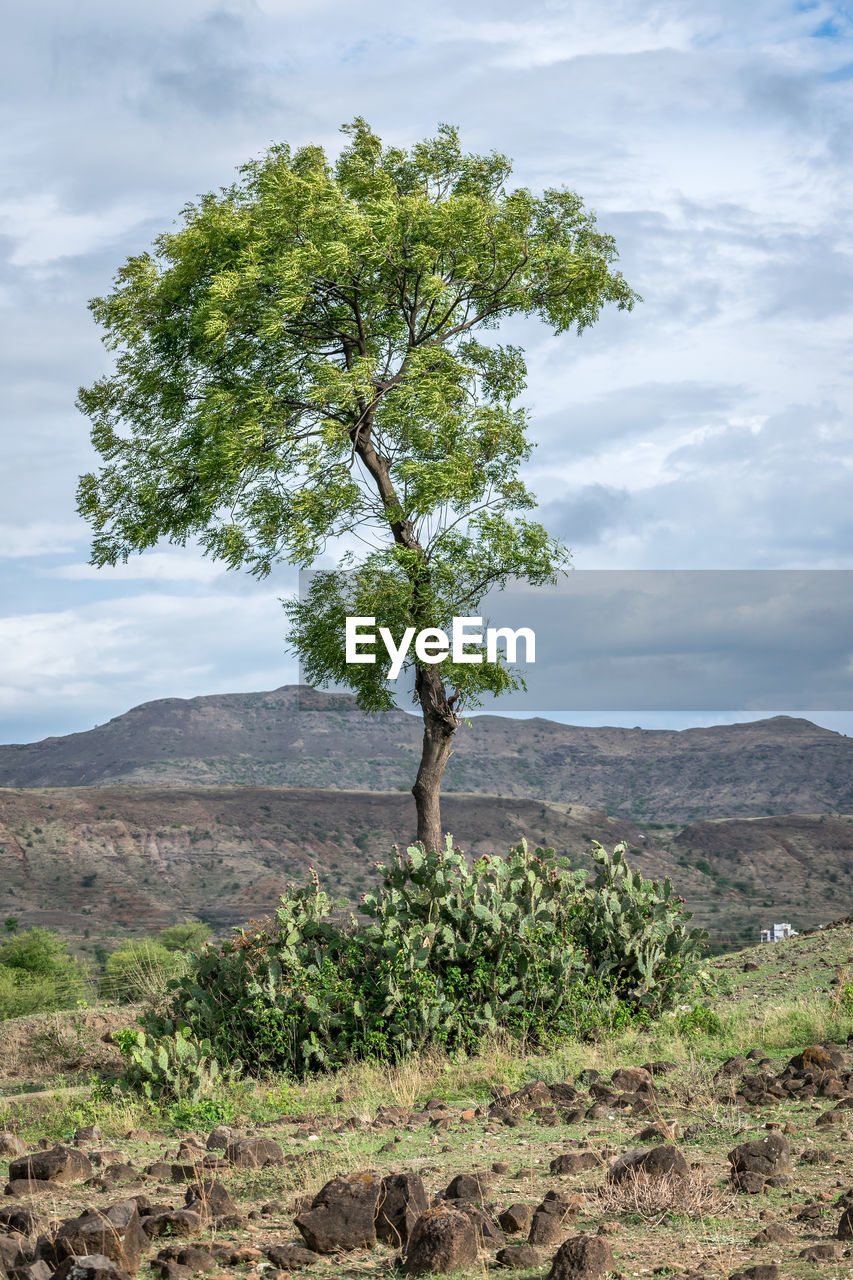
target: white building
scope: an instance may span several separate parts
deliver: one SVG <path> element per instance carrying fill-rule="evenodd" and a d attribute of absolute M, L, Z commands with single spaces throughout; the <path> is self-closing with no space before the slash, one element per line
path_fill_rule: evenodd
<path fill-rule="evenodd" d="M 775 942 L 799 936 L 798 931 L 794 930 L 788 922 L 774 923 L 771 928 L 761 930 L 761 942 Z"/>

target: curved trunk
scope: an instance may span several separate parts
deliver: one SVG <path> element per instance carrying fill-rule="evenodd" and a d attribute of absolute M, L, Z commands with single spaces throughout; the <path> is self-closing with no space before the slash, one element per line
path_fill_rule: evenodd
<path fill-rule="evenodd" d="M 452 750 L 453 738 L 459 723 L 436 666 L 419 666 L 416 671 L 416 693 L 421 706 L 424 722 L 424 732 L 422 754 L 415 783 L 412 788 L 417 814 L 417 839 L 423 843 L 427 851 L 441 850 L 444 844 L 440 811 L 440 790 L 443 774 Z"/>

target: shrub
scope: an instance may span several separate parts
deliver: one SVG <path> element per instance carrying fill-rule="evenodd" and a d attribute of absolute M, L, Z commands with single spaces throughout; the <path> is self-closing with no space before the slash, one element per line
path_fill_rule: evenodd
<path fill-rule="evenodd" d="M 0 1020 L 41 1012 L 49 1012 L 72 1007 L 86 1000 L 90 993 L 88 974 L 82 962 L 71 954 L 66 943 L 57 935 L 45 929 L 35 927 L 21 933 L 12 933 L 0 943 Z"/>
<path fill-rule="evenodd" d="M 231 1063 L 227 1070 L 223 1069 L 213 1054 L 209 1042 L 195 1040 L 186 1027 L 174 1027 L 154 1038 L 141 1029 L 128 1028 L 116 1033 L 115 1038 L 125 1062 L 120 1083 L 142 1093 L 152 1101 L 198 1108 L 201 1102 L 212 1095 L 224 1081 L 238 1075 L 242 1064 L 238 1061 Z"/>
<path fill-rule="evenodd" d="M 100 985 L 100 993 L 103 997 L 125 1003 L 144 1001 L 155 1003 L 164 991 L 168 981 L 179 976 L 187 968 L 187 959 L 183 952 L 171 950 L 155 939 L 128 940 L 106 958 L 104 973 Z"/>
<path fill-rule="evenodd" d="M 171 1003 L 164 1014 L 149 1012 L 143 1022 L 150 1037 L 174 1037 L 176 1024 L 223 1061 L 243 1059 L 250 1074 L 283 1070 L 299 1077 L 314 1069 L 335 1067 L 354 1057 L 394 1060 L 432 1044 L 472 1050 L 485 1035 L 500 1030 L 536 1044 L 561 1036 L 588 1037 L 631 1021 L 647 1022 L 690 989 L 704 935 L 685 929 L 690 917 L 666 880 L 662 886 L 628 870 L 621 845 L 610 855 L 597 843 L 592 851 L 599 870 L 592 884 L 549 849 L 530 850 L 524 841 L 505 857 L 482 857 L 471 865 L 449 839 L 445 850 L 428 854 L 420 844 L 394 852 L 375 891 L 362 895 L 361 909 L 367 922 L 337 921 L 313 871 L 310 886 L 287 890 L 273 918 L 235 931 L 231 939 L 191 960 L 188 972 L 172 983 Z"/>

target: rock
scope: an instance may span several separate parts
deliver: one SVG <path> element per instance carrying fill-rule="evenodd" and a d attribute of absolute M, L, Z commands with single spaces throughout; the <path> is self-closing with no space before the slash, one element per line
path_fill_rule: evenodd
<path fill-rule="evenodd" d="M 157 1161 L 145 1167 L 144 1171 L 146 1175 L 160 1181 L 171 1180 L 172 1172 L 172 1165 L 161 1161 Z"/>
<path fill-rule="evenodd" d="M 164 1235 L 190 1238 L 199 1235 L 202 1229 L 202 1215 L 194 1209 L 168 1209 L 146 1216 L 142 1222 L 143 1229 L 148 1239 L 155 1239 Z"/>
<path fill-rule="evenodd" d="M 498 1222 L 502 1229 L 509 1234 L 515 1234 L 528 1231 L 533 1215 L 533 1205 L 521 1203 L 513 1203 L 498 1216 Z"/>
<path fill-rule="evenodd" d="M 596 1153 L 589 1151 L 565 1153 L 557 1156 L 550 1162 L 550 1173 L 560 1175 L 573 1174 L 601 1167 L 602 1160 Z"/>
<path fill-rule="evenodd" d="M 532 1218 L 528 1236 L 528 1244 L 534 1247 L 551 1247 L 560 1243 L 563 1237 L 563 1231 L 561 1219 L 559 1215 L 537 1209 Z"/>
<path fill-rule="evenodd" d="M 654 1081 L 650 1072 L 641 1067 L 632 1067 L 616 1070 L 611 1077 L 611 1086 L 620 1092 L 629 1092 L 633 1093 L 643 1091 L 649 1092 L 654 1090 Z"/>
<path fill-rule="evenodd" d="M 80 1256 L 71 1256 L 65 1259 L 52 1274 L 52 1280 L 129 1280 L 127 1273 L 118 1267 L 110 1256 L 99 1254 Z"/>
<path fill-rule="evenodd" d="M 72 1256 L 103 1255 L 111 1259 L 124 1271 L 134 1275 L 139 1268 L 143 1253 L 148 1244 L 148 1238 L 142 1227 L 136 1202 L 130 1199 L 101 1210 L 95 1209 L 86 1210 L 76 1218 L 63 1222 L 54 1238 L 53 1249 L 57 1263 Z"/>
<path fill-rule="evenodd" d="M 528 1245 L 515 1245 L 502 1248 L 496 1255 L 495 1261 L 499 1265 L 518 1270 L 525 1270 L 531 1268 L 538 1268 L 542 1262 L 542 1252 Z"/>
<path fill-rule="evenodd" d="M 229 1142 L 225 1149 L 225 1159 L 235 1167 L 259 1169 L 271 1166 L 284 1164 L 285 1158 L 282 1148 L 272 1139 L 260 1137 L 248 1137 Z"/>
<path fill-rule="evenodd" d="M 206 1140 L 206 1150 L 225 1150 L 229 1144 L 239 1142 L 245 1135 L 226 1124 L 219 1124 L 211 1131 Z"/>
<path fill-rule="evenodd" d="M 640 1175 L 650 1178 L 662 1177 L 668 1175 L 686 1179 L 690 1177 L 689 1167 L 682 1153 L 674 1146 L 663 1145 L 650 1148 L 637 1148 L 629 1151 L 618 1158 L 608 1171 L 606 1181 L 614 1183 Z"/>
<path fill-rule="evenodd" d="M 375 1217 L 375 1231 L 377 1239 L 395 1248 L 405 1247 L 414 1222 L 430 1207 L 431 1200 L 426 1191 L 419 1175 L 412 1173 L 391 1174 L 382 1179 Z"/>
<path fill-rule="evenodd" d="M 787 1067 L 795 1071 L 838 1071 L 844 1068 L 844 1056 L 836 1049 L 818 1045 L 811 1045 L 795 1056 L 790 1059 Z"/>
<path fill-rule="evenodd" d="M 189 1186 L 185 1195 L 185 1204 L 187 1209 L 199 1214 L 203 1224 L 225 1225 L 243 1222 L 238 1208 L 224 1185 L 218 1180 L 213 1179 L 200 1181 Z"/>
<path fill-rule="evenodd" d="M 94 1143 L 101 1142 L 103 1136 L 100 1128 L 96 1125 L 89 1125 L 78 1128 L 74 1134 L 74 1141 L 78 1146 L 83 1143 L 90 1142 Z"/>
<path fill-rule="evenodd" d="M 403 1262 L 405 1272 L 412 1275 L 462 1271 L 474 1265 L 478 1260 L 478 1249 L 475 1229 L 466 1214 L 445 1204 L 437 1204 L 418 1219 L 411 1232 Z"/>
<path fill-rule="evenodd" d="M 805 1248 L 798 1255 L 799 1258 L 811 1261 L 825 1261 L 836 1260 L 841 1257 L 841 1247 L 833 1243 L 829 1242 L 812 1245 Z"/>
<path fill-rule="evenodd" d="M 611 1247 L 607 1240 L 599 1236 L 580 1235 L 571 1238 L 561 1245 L 553 1259 L 547 1280 L 601 1280 L 611 1271 L 616 1269 Z"/>
<path fill-rule="evenodd" d="M 660 1120 L 653 1122 L 642 1129 L 636 1139 L 641 1142 L 650 1142 L 660 1140 L 672 1142 L 680 1137 L 680 1124 L 675 1120 Z"/>
<path fill-rule="evenodd" d="M 22 1181 L 29 1181 L 67 1184 L 84 1181 L 93 1175 L 93 1168 L 88 1158 L 79 1150 L 59 1144 L 49 1150 L 40 1150 L 12 1160 L 9 1167 L 9 1182 Z"/>
<path fill-rule="evenodd" d="M 9 1274 L 10 1280 L 50 1280 L 53 1273 L 53 1268 L 40 1258 L 31 1263 L 9 1267 Z"/>
<path fill-rule="evenodd" d="M 454 1177 L 444 1192 L 445 1198 L 449 1200 L 454 1199 L 476 1201 L 484 1199 L 488 1194 L 492 1181 L 491 1173 L 479 1172 L 471 1174 L 461 1174 Z"/>
<path fill-rule="evenodd" d="M 319 1254 L 296 1243 L 286 1243 L 266 1247 L 264 1252 L 267 1258 L 277 1267 L 284 1270 L 308 1267 L 321 1259 Z"/>
<path fill-rule="evenodd" d="M 732 1180 L 737 1183 L 737 1175 L 745 1173 L 756 1173 L 768 1177 L 780 1177 L 789 1178 L 791 1174 L 790 1149 L 788 1141 L 779 1131 L 772 1131 L 761 1138 L 741 1144 L 728 1153 L 727 1158 L 732 1167 Z"/>
<path fill-rule="evenodd" d="M 373 1172 L 358 1172 L 347 1175 L 339 1175 L 325 1184 L 314 1198 L 311 1209 L 295 1217 L 295 1224 L 309 1248 L 318 1254 L 330 1254 L 339 1251 L 372 1246 L 376 1241 L 375 1219 L 382 1186 L 381 1178 Z"/>
<path fill-rule="evenodd" d="M 792 1232 L 783 1223 L 771 1223 L 760 1231 L 751 1239 L 750 1243 L 757 1246 L 772 1243 L 787 1243 L 795 1238 Z"/>
<path fill-rule="evenodd" d="M 45 1226 L 47 1220 L 35 1214 L 32 1210 L 13 1206 L 8 1207 L 0 1207 L 0 1229 L 18 1232 L 22 1235 L 29 1236 L 34 1234 Z"/>
<path fill-rule="evenodd" d="M 739 1191 L 746 1194 L 764 1194 L 768 1181 L 763 1174 L 751 1172 L 737 1171 L 733 1170 L 731 1176 L 734 1187 Z"/>
<path fill-rule="evenodd" d="M 836 1234 L 839 1239 L 853 1239 L 853 1206 L 849 1206 L 842 1215 Z"/>
<path fill-rule="evenodd" d="M 730 1275 L 729 1280 L 781 1280 L 781 1274 L 778 1266 L 774 1263 L 768 1264 L 757 1264 L 748 1268 L 743 1271 L 739 1271 Z"/>
<path fill-rule="evenodd" d="M 13 1159 L 20 1156 L 25 1155 L 27 1150 L 26 1145 L 16 1134 L 6 1131 L 0 1133 L 0 1156 L 9 1159 Z"/>

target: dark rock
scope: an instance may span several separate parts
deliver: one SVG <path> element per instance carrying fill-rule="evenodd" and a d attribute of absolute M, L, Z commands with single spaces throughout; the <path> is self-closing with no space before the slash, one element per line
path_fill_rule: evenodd
<path fill-rule="evenodd" d="M 0 1132 L 0 1157 L 11 1159 L 25 1155 L 27 1150 L 26 1145 L 17 1135 L 8 1131 Z"/>
<path fill-rule="evenodd" d="M 812 1245 L 805 1248 L 798 1255 L 799 1258 L 811 1261 L 825 1261 L 838 1260 L 841 1256 L 841 1247 L 831 1242 Z"/>
<path fill-rule="evenodd" d="M 791 1175 L 790 1148 L 787 1139 L 779 1132 L 773 1131 L 761 1138 L 741 1144 L 728 1153 L 727 1158 L 732 1168 L 732 1175 L 743 1173 L 758 1173 L 767 1177 L 780 1175 L 787 1176 Z"/>
<path fill-rule="evenodd" d="M 26 1236 L 33 1235 L 45 1225 L 45 1219 L 35 1214 L 32 1210 L 13 1206 L 8 1207 L 0 1207 L 0 1229 L 16 1231 Z"/>
<path fill-rule="evenodd" d="M 550 1173 L 560 1175 L 573 1174 L 597 1168 L 601 1166 L 603 1162 L 596 1153 L 589 1151 L 564 1153 L 557 1156 L 550 1162 Z"/>
<path fill-rule="evenodd" d="M 843 1239 L 853 1239 L 853 1206 L 846 1209 L 842 1216 L 836 1233 L 838 1238 Z"/>
<path fill-rule="evenodd" d="M 733 1170 L 731 1174 L 732 1184 L 736 1190 L 745 1194 L 761 1194 L 765 1192 L 768 1180 L 763 1174 L 753 1172 Z"/>
<path fill-rule="evenodd" d="M 339 1176 L 327 1182 L 314 1199 L 310 1210 L 296 1216 L 295 1223 L 310 1250 L 321 1254 L 372 1246 L 376 1241 L 375 1222 L 382 1184 L 379 1175 L 368 1171 Z"/>
<path fill-rule="evenodd" d="M 640 1175 L 651 1178 L 669 1175 L 687 1179 L 690 1175 L 689 1167 L 681 1152 L 675 1146 L 661 1145 L 650 1148 L 637 1148 L 626 1153 L 618 1158 L 607 1173 L 607 1182 L 615 1183 Z"/>
<path fill-rule="evenodd" d="M 205 1145 L 207 1150 L 225 1150 L 230 1143 L 239 1141 L 244 1135 L 227 1124 L 220 1124 L 215 1127 L 207 1137 Z"/>
<path fill-rule="evenodd" d="M 751 1239 L 750 1243 L 757 1246 L 772 1243 L 787 1243 L 795 1238 L 793 1234 L 788 1227 L 781 1223 L 775 1223 L 771 1222 Z"/>
<path fill-rule="evenodd" d="M 812 1070 L 836 1072 L 844 1068 L 844 1056 L 836 1049 L 820 1045 L 811 1045 L 789 1060 L 788 1067 L 795 1071 Z"/>
<path fill-rule="evenodd" d="M 496 1255 L 495 1260 L 499 1265 L 514 1269 L 521 1270 L 539 1267 L 543 1259 L 542 1253 L 529 1245 L 515 1245 L 502 1248 Z"/>
<path fill-rule="evenodd" d="M 375 1217 L 375 1231 L 377 1239 L 395 1248 L 400 1248 L 405 1246 L 414 1223 L 430 1206 L 431 1201 L 418 1174 L 411 1173 L 388 1175 L 382 1179 Z"/>
<path fill-rule="evenodd" d="M 580 1235 L 571 1238 L 561 1245 L 554 1257 L 548 1276 L 548 1280 L 603 1280 L 607 1273 L 616 1269 L 611 1247 L 607 1240 L 599 1236 Z"/>
<path fill-rule="evenodd" d="M 185 1266 L 196 1272 L 201 1271 L 205 1272 L 216 1269 L 219 1265 L 217 1258 L 205 1247 L 201 1245 L 190 1245 L 180 1249 L 175 1259 L 179 1265 Z"/>
<path fill-rule="evenodd" d="M 559 1244 L 563 1239 L 562 1216 L 537 1209 L 532 1218 L 528 1234 L 528 1242 L 531 1246 L 547 1248 Z"/>
<path fill-rule="evenodd" d="M 142 1228 L 149 1239 L 156 1239 L 164 1235 L 169 1235 L 190 1238 L 201 1233 L 203 1223 L 201 1214 L 195 1209 L 178 1209 L 168 1208 L 142 1218 Z"/>
<path fill-rule="evenodd" d="M 9 1280 L 50 1280 L 54 1270 L 49 1264 L 40 1258 L 31 1263 L 24 1263 L 8 1268 Z"/>
<path fill-rule="evenodd" d="M 498 1216 L 498 1221 L 502 1229 L 509 1234 L 514 1234 L 528 1231 L 533 1214 L 533 1205 L 521 1203 L 513 1203 Z"/>
<path fill-rule="evenodd" d="M 111 1206 L 103 1210 L 93 1209 L 86 1210 L 76 1218 L 63 1222 L 54 1239 L 54 1252 L 57 1263 L 71 1256 L 103 1255 L 111 1259 L 124 1271 L 134 1275 L 139 1268 L 143 1253 L 148 1244 L 148 1238 L 142 1227 L 136 1202 L 130 1199 Z"/>
<path fill-rule="evenodd" d="M 127 1273 L 116 1265 L 111 1257 L 95 1254 L 83 1256 L 71 1256 L 64 1259 L 52 1274 L 52 1280 L 129 1280 Z"/>
<path fill-rule="evenodd" d="M 475 1201 L 484 1199 L 488 1193 L 493 1180 L 490 1173 L 481 1172 L 472 1174 L 461 1174 L 454 1177 L 445 1192 L 445 1198 L 449 1200 L 453 1199 Z"/>
<path fill-rule="evenodd" d="M 285 1270 L 307 1267 L 320 1260 L 319 1254 L 296 1243 L 284 1243 L 286 1244 L 266 1247 L 264 1251 L 267 1257 L 276 1267 Z"/>
<path fill-rule="evenodd" d="M 101 1142 L 103 1137 L 101 1130 L 97 1125 L 80 1126 L 74 1133 L 74 1141 L 78 1146 L 83 1143 L 87 1142 L 94 1143 Z"/>
<path fill-rule="evenodd" d="M 225 1159 L 236 1167 L 257 1169 L 284 1164 L 285 1158 L 282 1148 L 272 1139 L 260 1137 L 248 1137 L 229 1142 L 225 1149 Z"/>
<path fill-rule="evenodd" d="M 477 1236 L 474 1227 L 466 1214 L 446 1204 L 438 1204 L 421 1216 L 412 1229 L 403 1261 L 404 1271 L 409 1274 L 439 1273 L 461 1271 L 473 1266 L 478 1260 Z"/>
<path fill-rule="evenodd" d="M 65 1184 L 84 1181 L 93 1175 L 93 1169 L 90 1161 L 81 1151 L 60 1144 L 49 1150 L 41 1150 L 26 1155 L 12 1161 L 9 1167 L 9 1182 L 28 1181 L 59 1183 Z"/>
<path fill-rule="evenodd" d="M 774 1263 L 768 1264 L 756 1264 L 744 1270 L 731 1274 L 728 1280 L 781 1280 L 781 1273 L 778 1266 Z"/>
<path fill-rule="evenodd" d="M 241 1218 L 237 1206 L 221 1181 L 213 1180 L 202 1180 L 189 1186 L 185 1195 L 186 1208 L 198 1214 L 204 1224 L 224 1225 L 233 1221 L 240 1222 Z"/>
<path fill-rule="evenodd" d="M 614 1072 L 611 1078 L 611 1086 L 620 1092 L 629 1092 L 634 1093 L 643 1091 L 650 1092 L 654 1090 L 654 1081 L 651 1073 L 641 1067 L 630 1067 L 620 1069 Z"/>

